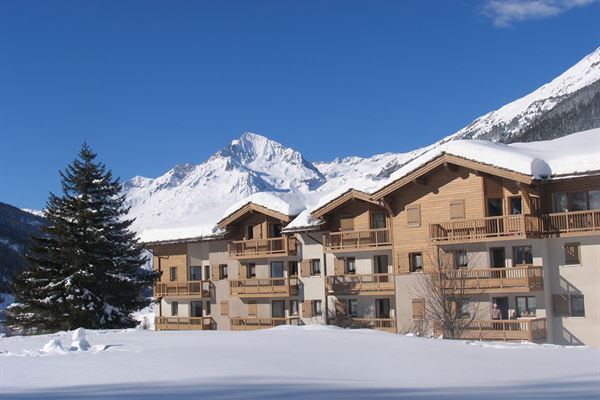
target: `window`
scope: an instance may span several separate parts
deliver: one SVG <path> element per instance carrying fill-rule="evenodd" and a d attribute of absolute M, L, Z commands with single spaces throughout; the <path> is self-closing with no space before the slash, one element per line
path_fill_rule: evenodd
<path fill-rule="evenodd" d="M 600 209 L 600 190 L 593 190 L 588 192 L 589 208 L 591 210 Z"/>
<path fill-rule="evenodd" d="M 520 316 L 536 316 L 536 300 L 535 296 L 517 296 L 516 298 L 517 314 Z"/>
<path fill-rule="evenodd" d="M 491 261 L 491 266 L 494 268 L 505 268 L 506 266 L 506 261 L 505 250 L 502 246 L 498 248 L 492 248 L 490 249 Z"/>
<path fill-rule="evenodd" d="M 406 207 L 407 215 L 407 222 L 408 226 L 420 226 L 421 222 L 420 207 L 419 205 L 412 205 Z"/>
<path fill-rule="evenodd" d="M 222 301 L 220 304 L 220 315 L 223 316 L 229 316 L 229 305 L 228 301 Z"/>
<path fill-rule="evenodd" d="M 582 211 L 587 209 L 587 199 L 586 192 L 573 192 L 571 195 L 571 210 L 574 211 Z"/>
<path fill-rule="evenodd" d="M 211 305 L 210 301 L 207 301 L 206 304 L 206 315 L 209 316 L 211 315 Z"/>
<path fill-rule="evenodd" d="M 375 211 L 371 213 L 371 229 L 381 229 L 386 228 L 386 216 L 385 212 L 377 211 Z"/>
<path fill-rule="evenodd" d="M 276 262 L 271 262 L 270 266 L 271 268 L 271 278 L 283 278 L 284 276 L 284 265 L 282 261 L 278 261 Z"/>
<path fill-rule="evenodd" d="M 388 273 L 388 256 L 386 255 L 378 255 L 374 256 L 374 273 L 379 274 L 383 274 Z"/>
<path fill-rule="evenodd" d="M 246 235 L 245 239 L 248 240 L 253 239 L 254 237 L 254 227 L 251 225 L 247 225 L 246 228 Z"/>
<path fill-rule="evenodd" d="M 513 259 L 514 265 L 520 265 L 529 264 L 529 265 L 533 263 L 531 246 L 517 246 L 513 248 Z"/>
<path fill-rule="evenodd" d="M 256 276 L 256 265 L 253 263 L 248 263 L 246 267 L 247 271 L 247 277 L 248 279 L 257 277 Z"/>
<path fill-rule="evenodd" d="M 290 300 L 290 314 L 293 316 L 297 316 L 299 315 L 299 311 L 298 300 Z"/>
<path fill-rule="evenodd" d="M 425 318 L 425 300 L 423 299 L 413 299 L 412 302 L 412 318 L 415 320 L 421 320 Z"/>
<path fill-rule="evenodd" d="M 190 266 L 189 275 L 189 279 L 192 281 L 197 281 L 202 279 L 201 276 L 201 267 L 199 266 Z"/>
<path fill-rule="evenodd" d="M 219 278 L 220 280 L 227 279 L 228 277 L 228 265 L 226 264 L 223 264 L 219 265 Z"/>
<path fill-rule="evenodd" d="M 488 199 L 487 200 L 487 212 L 489 217 L 499 216 L 503 216 L 502 203 L 502 199 L 500 198 L 490 198 Z"/>
<path fill-rule="evenodd" d="M 376 299 L 375 302 L 375 312 L 376 318 L 387 319 L 385 318 L 390 318 L 390 299 L 386 298 L 382 298 L 384 299 Z"/>
<path fill-rule="evenodd" d="M 202 305 L 203 305 L 201 301 L 193 301 L 191 302 L 190 303 L 190 316 L 193 317 L 201 317 L 203 316 L 202 312 L 203 308 Z"/>
<path fill-rule="evenodd" d="M 170 267 L 169 269 L 169 273 L 170 281 L 176 281 L 177 279 L 177 267 Z"/>
<path fill-rule="evenodd" d="M 311 301 L 312 311 L 312 316 L 322 316 L 322 301 L 320 300 L 313 300 Z"/>
<path fill-rule="evenodd" d="M 298 262 L 296 261 L 288 261 L 288 273 L 290 277 L 297 276 L 298 276 Z"/>
<path fill-rule="evenodd" d="M 210 280 L 210 267 L 209 265 L 205 265 L 204 268 L 204 280 Z"/>
<path fill-rule="evenodd" d="M 269 237 L 272 238 L 281 237 L 281 235 L 282 225 L 279 223 L 269 223 L 268 227 L 269 231 Z"/>
<path fill-rule="evenodd" d="M 347 316 L 352 317 L 356 317 L 357 315 L 357 300 L 355 299 L 347 299 L 346 302 L 346 308 Z"/>
<path fill-rule="evenodd" d="M 320 259 L 312 259 L 310 262 L 310 274 L 313 275 L 319 275 L 321 274 L 321 270 Z"/>
<path fill-rule="evenodd" d="M 553 295 L 553 310 L 555 315 L 558 316 L 585 317 L 584 296 L 580 294 L 566 294 L 562 295 Z"/>
<path fill-rule="evenodd" d="M 464 249 L 458 249 L 460 250 L 456 250 L 452 251 L 453 261 L 453 267 L 456 268 L 467 268 L 468 266 L 468 260 L 467 251 Z"/>
<path fill-rule="evenodd" d="M 463 298 L 458 301 L 459 305 L 460 305 L 459 309 L 460 317 L 463 318 L 469 318 L 470 316 L 470 305 L 471 299 L 469 298 Z"/>
<path fill-rule="evenodd" d="M 557 213 L 560 212 L 564 212 L 568 211 L 569 207 L 568 206 L 568 196 L 566 192 L 557 192 L 553 194 L 553 211 Z"/>
<path fill-rule="evenodd" d="M 354 222 L 352 217 L 350 216 L 341 216 L 340 219 L 340 230 L 345 231 L 354 229 Z"/>
<path fill-rule="evenodd" d="M 458 200 L 454 201 L 450 201 L 450 217 L 452 220 L 457 219 L 464 219 L 465 217 L 465 205 L 464 200 Z"/>
<path fill-rule="evenodd" d="M 568 265 L 576 265 L 580 264 L 579 245 L 579 243 L 565 243 L 564 247 L 565 253 L 565 264 Z"/>
<path fill-rule="evenodd" d="M 345 259 L 345 269 L 346 269 L 345 273 L 348 274 L 355 274 L 356 272 L 356 265 L 355 258 L 353 257 L 348 257 L 346 258 Z"/>
<path fill-rule="evenodd" d="M 171 316 L 178 316 L 178 301 L 177 303 L 176 301 L 171 303 Z"/>
<path fill-rule="evenodd" d="M 522 204 L 522 200 L 521 196 L 513 196 L 515 197 L 510 197 L 509 201 L 510 209 L 510 214 L 513 215 L 520 215 L 523 213 Z"/>
<path fill-rule="evenodd" d="M 409 253 L 409 262 L 410 272 L 419 272 L 423 270 L 423 260 L 422 253 L 418 252 L 414 252 L 416 253 Z"/>

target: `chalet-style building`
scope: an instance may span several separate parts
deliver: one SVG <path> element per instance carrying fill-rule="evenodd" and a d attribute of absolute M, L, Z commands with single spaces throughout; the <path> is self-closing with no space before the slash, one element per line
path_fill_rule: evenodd
<path fill-rule="evenodd" d="M 218 234 L 206 237 L 148 242 L 154 257 L 154 268 L 163 272 L 153 294 L 160 299 L 156 329 L 196 329 L 251 330 L 289 324 L 333 324 L 346 327 L 371 328 L 397 333 L 438 334 L 438 327 L 427 323 L 427 297 L 422 285 L 427 276 L 443 271 L 448 286 L 460 279 L 465 318 L 475 319 L 460 336 L 467 339 L 515 340 L 600 346 L 600 150 L 572 159 L 556 155 L 565 141 L 544 142 L 543 152 L 536 156 L 534 148 L 466 141 L 455 142 L 421 155 L 370 190 L 349 189 L 328 197 L 297 215 L 289 215 L 265 202 L 248 201 L 218 221 Z M 491 320 L 493 303 L 500 311 L 503 320 Z M 578 140 L 587 140 L 592 136 L 582 133 Z"/>

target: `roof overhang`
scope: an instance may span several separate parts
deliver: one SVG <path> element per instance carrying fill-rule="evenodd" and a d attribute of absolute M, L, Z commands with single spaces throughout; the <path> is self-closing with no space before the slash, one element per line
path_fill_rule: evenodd
<path fill-rule="evenodd" d="M 226 227 L 233 224 L 247 215 L 255 213 L 260 213 L 278 220 L 286 223 L 291 222 L 292 216 L 287 215 L 260 205 L 250 202 L 239 208 L 222 219 L 217 223 L 218 229 L 226 229 Z"/>
<path fill-rule="evenodd" d="M 350 189 L 343 193 L 338 196 L 312 212 L 311 211 L 311 216 L 316 219 L 320 219 L 325 215 L 333 211 L 349 201 L 358 200 L 380 205 L 378 201 L 373 200 L 371 196 L 367 193 L 354 189 Z"/>

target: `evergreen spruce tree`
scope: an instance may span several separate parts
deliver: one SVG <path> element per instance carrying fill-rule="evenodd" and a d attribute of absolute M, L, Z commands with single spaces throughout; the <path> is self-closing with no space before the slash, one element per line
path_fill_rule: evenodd
<path fill-rule="evenodd" d="M 132 327 L 137 324 L 130 314 L 149 305 L 151 300 L 143 294 L 158 278 L 157 274 L 140 268 L 146 261 L 142 254 L 143 249 L 129 229 L 134 220 L 126 219 L 128 208 L 124 205 L 125 197 L 118 179 L 113 179 L 112 174 L 103 163 L 95 161 L 96 157 L 88 145 L 84 144 L 75 160 L 60 174 L 62 178 L 62 196 L 50 195 L 44 213 L 49 223 L 40 236 L 34 238 L 26 257 L 28 268 L 13 277 L 12 287 L 17 303 L 10 307 L 7 317 L 8 325 L 26 332 L 45 332 L 83 327 L 92 329 Z"/>

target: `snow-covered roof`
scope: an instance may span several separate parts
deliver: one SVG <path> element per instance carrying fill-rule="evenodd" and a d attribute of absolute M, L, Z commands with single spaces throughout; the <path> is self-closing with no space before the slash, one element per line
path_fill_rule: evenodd
<path fill-rule="evenodd" d="M 229 207 L 225 212 L 221 219 L 222 220 L 249 204 L 255 204 L 276 212 L 289 216 L 295 216 L 305 209 L 304 196 L 298 193 L 278 192 L 259 192 L 253 194 Z"/>
<path fill-rule="evenodd" d="M 201 225 L 199 226 L 187 226 L 166 228 L 150 229 L 143 230 L 140 234 L 140 240 L 145 243 L 172 242 L 185 240 L 188 241 L 193 241 L 214 240 L 223 236 L 224 232 L 220 230 L 214 225 Z"/>

